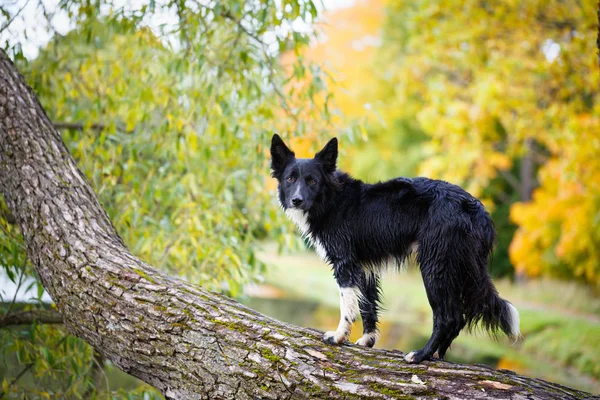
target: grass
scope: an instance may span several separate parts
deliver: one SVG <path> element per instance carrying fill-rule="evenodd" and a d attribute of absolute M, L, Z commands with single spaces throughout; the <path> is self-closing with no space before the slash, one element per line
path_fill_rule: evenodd
<path fill-rule="evenodd" d="M 546 280 L 514 285 L 507 281 L 497 281 L 496 285 L 502 297 L 511 301 L 520 311 L 523 340 L 515 344 L 504 338 L 497 341 L 482 333 L 459 335 L 448 355 L 451 361 L 464 362 L 481 362 L 574 387 L 594 393 L 600 393 L 600 300 L 588 289 L 575 284 Z M 385 310 L 381 317 L 382 339 L 377 347 L 392 347 L 408 351 L 423 345 L 431 334 L 431 312 L 418 270 L 413 269 L 399 273 L 389 273 L 383 281 L 384 303 Z M 313 300 L 329 310 L 313 326 L 317 328 L 328 329 L 335 326 L 339 307 L 338 291 L 330 269 L 310 251 L 303 251 L 292 254 L 278 255 L 275 245 L 267 244 L 259 257 L 270 266 L 265 277 L 266 282 L 283 290 L 288 298 Z M 352 339 L 360 337 L 360 329 L 354 328 Z"/>

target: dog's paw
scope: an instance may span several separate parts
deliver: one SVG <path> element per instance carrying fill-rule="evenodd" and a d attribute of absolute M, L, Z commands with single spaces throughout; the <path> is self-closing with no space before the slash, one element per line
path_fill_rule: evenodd
<path fill-rule="evenodd" d="M 348 336 L 344 334 L 344 332 L 333 331 L 329 331 L 324 334 L 323 339 L 324 342 L 330 344 L 340 344 L 346 340 Z"/>
<path fill-rule="evenodd" d="M 375 333 L 366 333 L 368 334 L 363 334 L 363 336 L 359 339 L 356 342 L 357 345 L 367 347 L 373 347 L 377 339 L 377 334 Z"/>
<path fill-rule="evenodd" d="M 404 360 L 409 363 L 413 363 L 416 364 L 421 362 L 425 359 L 425 355 L 423 351 L 419 350 L 420 351 L 412 351 L 404 356 Z"/>

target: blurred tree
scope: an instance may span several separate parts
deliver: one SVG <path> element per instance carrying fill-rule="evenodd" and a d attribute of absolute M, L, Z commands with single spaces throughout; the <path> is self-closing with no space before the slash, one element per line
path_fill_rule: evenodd
<path fill-rule="evenodd" d="M 345 60 L 334 65 L 342 71 L 360 71 L 360 77 L 346 83 L 352 88 L 340 94 L 352 99 L 338 104 L 346 114 L 361 117 L 367 114 L 361 104 L 374 111 L 368 125 L 369 141 L 356 147 L 348 161 L 351 171 L 370 179 L 387 178 L 400 174 L 417 174 L 451 181 L 482 198 L 492 213 L 499 232 L 498 244 L 491 271 L 497 275 L 511 273 L 513 264 L 519 273 L 556 275 L 598 282 L 598 232 L 600 228 L 597 198 L 600 187 L 595 183 L 600 177 L 594 170 L 598 139 L 598 78 L 596 61 L 588 56 L 594 51 L 596 25 L 594 1 L 526 2 L 501 1 L 493 4 L 474 0 L 460 3 L 423 0 L 415 2 L 388 2 L 385 14 L 383 2 L 358 2 L 350 9 L 330 15 L 333 23 L 324 27 L 325 37 L 318 45 L 305 51 L 307 58 L 318 60 Z M 370 50 L 361 58 L 356 46 L 370 39 L 378 51 Z M 376 22 L 361 22 L 369 18 L 384 25 L 380 33 Z M 357 27 L 355 35 L 344 29 L 349 26 Z"/>
<path fill-rule="evenodd" d="M 511 217 L 519 226 L 510 248 L 512 260 L 516 268 L 534 276 L 549 274 L 565 278 L 576 278 L 593 284 L 600 288 L 600 184 L 600 108 L 597 94 L 588 113 L 584 112 L 565 118 L 561 137 L 547 138 L 547 143 L 552 146 L 552 155 L 540 170 L 540 187 L 535 190 L 531 202 L 515 204 L 511 211 Z"/>
<path fill-rule="evenodd" d="M 524 2 L 501 1 L 491 4 L 474 1 L 459 3 L 423 1 L 391 4 L 385 36 L 389 42 L 383 56 L 387 61 L 381 62 L 388 85 L 396 89 L 397 108 L 415 116 L 421 127 L 432 138 L 425 148 L 427 157 L 419 170 L 421 174 L 442 178 L 465 186 L 472 193 L 488 198 L 488 205 L 510 204 L 517 200 L 527 203 L 536 184 L 535 172 L 541 166 L 541 185 L 528 206 L 513 206 L 513 221 L 520 226 L 511 246 L 511 259 L 518 271 L 536 275 L 542 273 L 584 278 L 589 282 L 598 282 L 598 229 L 597 186 L 590 183 L 599 179 L 589 155 L 582 147 L 594 153 L 598 145 L 598 76 L 594 60 L 587 56 L 593 51 L 594 17 L 589 11 L 597 5 L 592 0 L 583 2 Z M 571 201 L 563 202 L 551 219 L 546 213 L 565 196 Z M 501 232 L 500 241 L 510 238 Z M 552 179 L 545 178 L 551 171 Z"/>
<path fill-rule="evenodd" d="M 133 252 L 154 265 L 179 274 L 210 289 L 239 295 L 242 283 L 259 278 L 262 267 L 254 256 L 257 240 L 276 230 L 280 239 L 289 241 L 289 224 L 281 224 L 281 216 L 270 193 L 264 190 L 268 173 L 266 148 L 273 130 L 315 135 L 331 130 L 328 124 L 330 108 L 313 107 L 303 113 L 303 123 L 299 125 L 299 110 L 291 109 L 283 82 L 306 81 L 305 72 L 311 70 L 307 86 L 292 95 L 310 102 L 314 96 L 327 97 L 327 77 L 320 75 L 318 66 L 297 62 L 290 73 L 284 73 L 276 61 L 281 52 L 296 49 L 308 43 L 317 9 L 312 0 L 202 2 L 198 1 L 146 1 L 119 5 L 110 1 L 65 0 L 52 10 L 42 1 L 0 4 L 0 33 L 9 32 L 4 47 L 32 85 L 54 124 L 62 131 L 65 142 L 102 201 L 120 233 Z M 39 320 L 32 325 L 3 331 L 0 340 L 0 353 L 6 355 L 16 352 L 28 375 L 70 384 L 53 388 L 53 396 L 79 396 L 92 386 L 93 352 L 81 341 L 78 348 L 61 350 L 71 339 L 54 346 L 66 333 L 61 327 L 46 327 Z M 14 283 L 35 275 L 24 254 L 24 244 L 6 208 L 0 198 L 0 266 Z M 30 33 L 40 28 L 21 23 L 29 4 L 29 13 L 40 13 L 42 25 L 52 38 L 35 59 L 26 59 L 22 51 Z M 7 375 L 4 391 L 43 397 L 49 387 L 44 383 L 21 386 Z M 11 298 L 0 298 L 4 305 L 0 321 L 15 312 Z M 56 20 L 69 22 L 71 29 L 63 35 L 56 33 Z M 43 290 L 38 280 L 38 304 Z M 65 361 L 61 364 L 48 361 L 48 357 Z"/>

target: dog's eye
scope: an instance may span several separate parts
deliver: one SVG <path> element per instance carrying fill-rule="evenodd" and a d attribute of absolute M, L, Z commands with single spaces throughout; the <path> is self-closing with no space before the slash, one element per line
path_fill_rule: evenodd
<path fill-rule="evenodd" d="M 296 178 L 291 176 L 287 178 L 286 181 L 290 183 L 291 183 L 295 182 Z"/>
<path fill-rule="evenodd" d="M 316 185 L 317 182 L 315 181 L 317 180 L 311 179 L 309 181 L 308 179 L 308 184 L 311 185 Z"/>

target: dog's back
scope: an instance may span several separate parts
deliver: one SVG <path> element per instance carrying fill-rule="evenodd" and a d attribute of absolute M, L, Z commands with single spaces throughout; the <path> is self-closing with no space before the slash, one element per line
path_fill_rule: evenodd
<path fill-rule="evenodd" d="M 380 266 L 382 261 L 387 261 L 391 257 L 400 262 L 423 241 L 435 240 L 441 248 L 449 245 L 458 234 L 473 242 L 470 250 L 477 248 L 482 257 L 487 257 L 492 249 L 495 238 L 493 222 L 481 202 L 459 187 L 448 182 L 423 178 L 398 178 L 374 184 L 366 184 L 352 178 L 345 173 L 337 172 L 336 179 L 337 193 L 320 206 L 318 212 L 310 213 L 308 220 L 310 225 L 312 235 L 320 240 L 322 244 L 335 259 L 347 257 L 349 252 L 363 265 Z"/>

